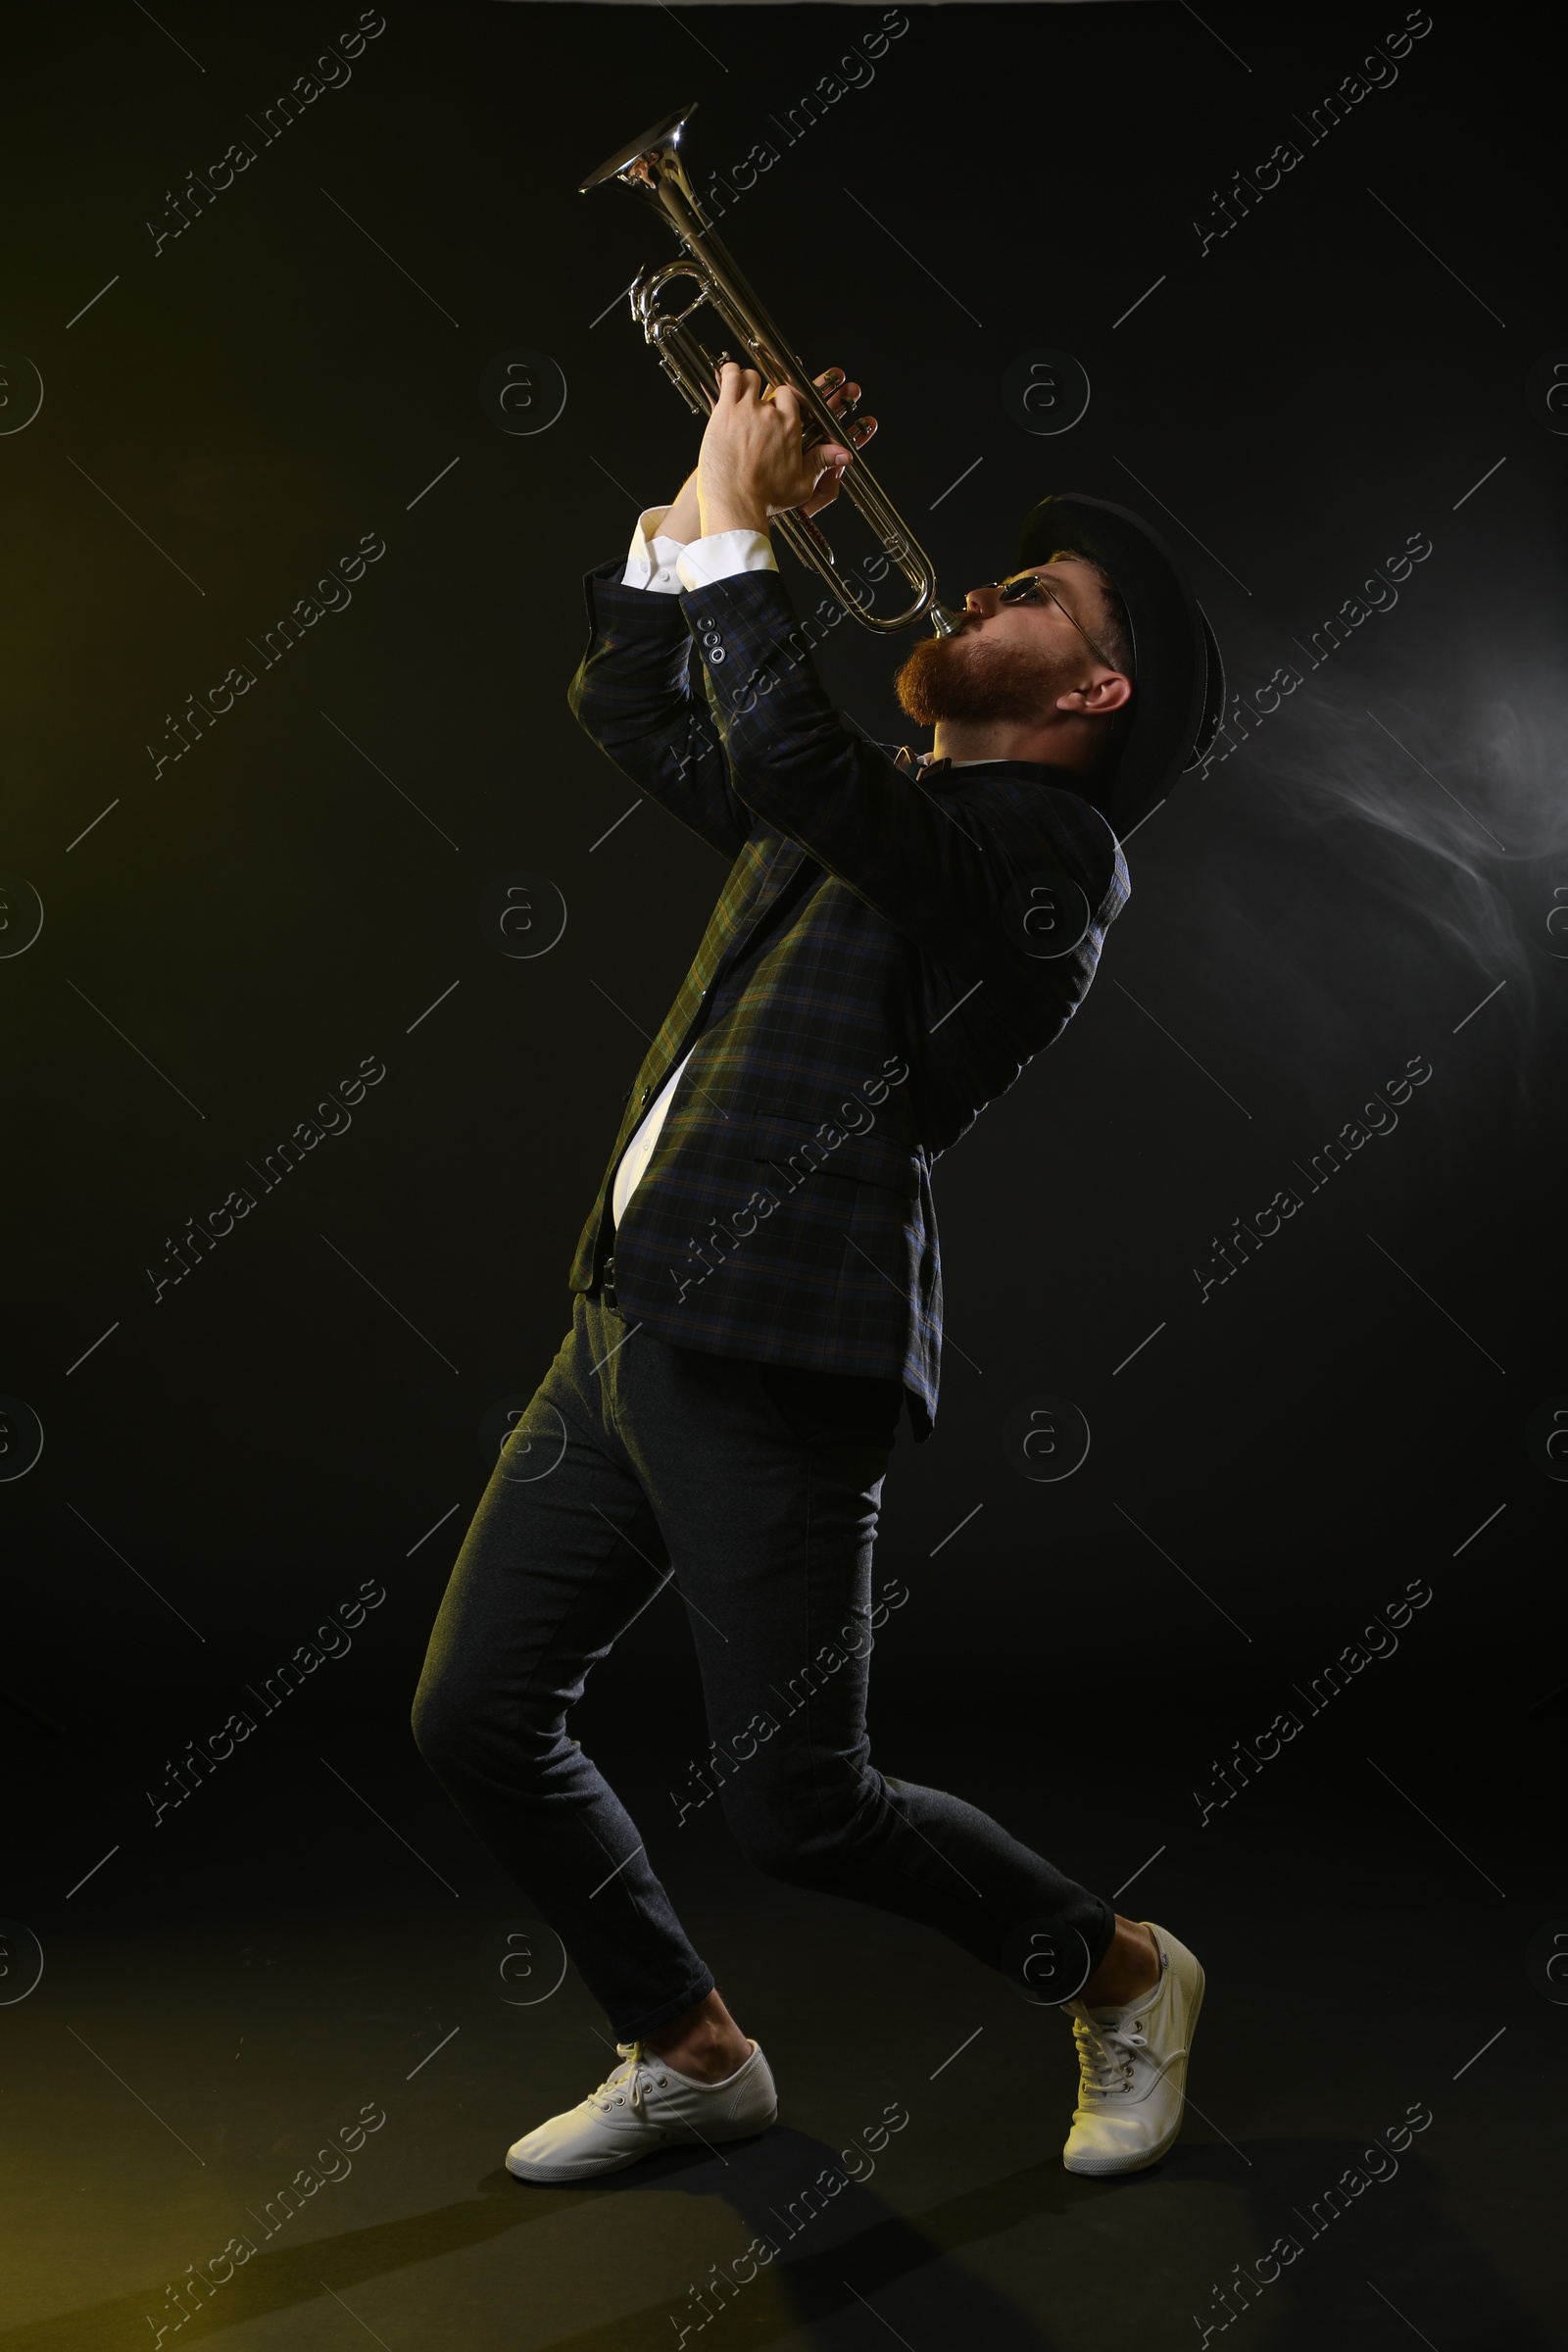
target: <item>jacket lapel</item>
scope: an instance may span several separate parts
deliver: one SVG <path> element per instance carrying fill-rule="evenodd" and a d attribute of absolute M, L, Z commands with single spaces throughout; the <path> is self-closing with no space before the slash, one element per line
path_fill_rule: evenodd
<path fill-rule="evenodd" d="M 768 855 L 766 865 L 751 901 L 739 917 L 734 934 L 716 963 L 711 981 L 716 984 L 729 967 L 748 950 L 807 868 L 813 864 L 801 845 L 782 840 L 778 848 Z"/>

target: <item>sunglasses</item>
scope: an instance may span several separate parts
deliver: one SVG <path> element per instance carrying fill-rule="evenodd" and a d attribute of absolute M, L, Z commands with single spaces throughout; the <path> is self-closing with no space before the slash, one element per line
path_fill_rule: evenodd
<path fill-rule="evenodd" d="M 1038 573 L 1027 572 L 1016 575 L 1002 583 L 993 583 L 999 590 L 1000 602 L 1006 604 L 1030 604 L 1048 601 L 1054 604 L 1089 645 L 1098 658 L 1105 666 L 1114 670 L 1117 666 L 1089 634 L 1064 603 Z"/>

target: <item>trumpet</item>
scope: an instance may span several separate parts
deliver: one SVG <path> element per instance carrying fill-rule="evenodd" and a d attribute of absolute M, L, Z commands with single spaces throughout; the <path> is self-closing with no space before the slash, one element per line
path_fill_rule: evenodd
<path fill-rule="evenodd" d="M 788 384 L 801 402 L 807 448 L 840 435 L 842 426 L 703 214 L 679 154 L 682 132 L 697 104 L 695 100 L 615 154 L 580 185 L 579 194 L 616 178 L 656 208 L 683 249 L 680 257 L 652 270 L 642 267 L 628 291 L 631 311 L 660 363 L 695 414 L 705 416 L 713 408 L 722 362 L 733 358 L 760 372 L 767 392 Z M 953 635 L 960 617 L 939 603 L 934 566 L 863 462 L 858 456 L 842 476 L 841 491 L 876 533 L 887 557 L 903 572 L 914 594 L 905 611 L 887 617 L 871 614 L 840 574 L 831 545 L 812 518 L 797 508 L 777 514 L 773 523 L 799 561 L 818 573 L 847 613 L 880 635 L 897 633 L 926 615 L 938 637 Z M 710 353 L 688 321 L 706 303 L 735 346 Z M 684 299 L 667 291 L 684 284 L 697 290 Z"/>

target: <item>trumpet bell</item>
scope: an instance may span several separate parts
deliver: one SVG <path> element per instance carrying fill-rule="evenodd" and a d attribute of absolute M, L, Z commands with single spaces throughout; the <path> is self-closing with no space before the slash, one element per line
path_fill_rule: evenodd
<path fill-rule="evenodd" d="M 578 194 L 584 194 L 611 179 L 629 175 L 632 168 L 641 163 L 652 165 L 667 150 L 672 155 L 678 151 L 680 134 L 699 103 L 694 99 L 681 109 L 663 119 L 616 153 L 580 184 Z"/>

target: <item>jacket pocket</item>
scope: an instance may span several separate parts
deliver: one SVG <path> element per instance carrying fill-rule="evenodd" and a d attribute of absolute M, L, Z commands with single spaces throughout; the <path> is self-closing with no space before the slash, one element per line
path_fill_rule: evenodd
<path fill-rule="evenodd" d="M 789 1173 L 788 1180 L 797 1183 L 808 1170 L 885 1188 L 912 1200 L 919 1195 L 920 1160 L 909 1149 L 878 1128 L 854 1132 L 830 1120 L 819 1121 L 779 1113 L 759 1113 L 752 1124 L 753 1162 L 764 1160 Z"/>

